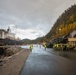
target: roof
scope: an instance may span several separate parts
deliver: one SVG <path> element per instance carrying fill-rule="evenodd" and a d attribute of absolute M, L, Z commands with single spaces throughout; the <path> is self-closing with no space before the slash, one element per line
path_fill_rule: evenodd
<path fill-rule="evenodd" d="M 0 32 L 3 32 L 1 31 L 8 33 L 6 30 L 2 29 L 0 29 Z"/>

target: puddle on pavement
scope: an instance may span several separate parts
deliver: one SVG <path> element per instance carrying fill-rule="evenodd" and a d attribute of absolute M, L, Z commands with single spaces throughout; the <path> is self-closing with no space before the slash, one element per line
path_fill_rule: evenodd
<path fill-rule="evenodd" d="M 60 56 L 73 60 L 75 60 L 76 62 L 76 51 L 53 51 L 54 54 Z"/>

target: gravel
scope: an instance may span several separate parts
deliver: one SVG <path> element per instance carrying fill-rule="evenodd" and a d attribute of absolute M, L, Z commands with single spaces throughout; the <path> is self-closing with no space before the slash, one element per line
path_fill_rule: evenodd
<path fill-rule="evenodd" d="M 1 60 L 0 61 L 0 75 L 19 75 L 20 72 L 23 66 L 23 65 L 30 53 L 30 50 L 26 49 L 20 48 L 19 53 L 17 50 L 16 54 L 11 55 L 13 56 L 5 57 Z"/>

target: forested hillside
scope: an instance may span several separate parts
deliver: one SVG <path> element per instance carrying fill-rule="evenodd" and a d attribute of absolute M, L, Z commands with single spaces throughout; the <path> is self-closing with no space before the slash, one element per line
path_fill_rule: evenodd
<path fill-rule="evenodd" d="M 54 38 L 58 38 L 58 37 L 67 35 L 74 30 L 76 30 L 76 5 L 72 5 L 71 7 L 64 11 L 61 15 L 60 17 L 59 15 L 59 17 L 50 31 L 46 36 L 46 39 L 50 40 L 50 39 Z"/>
<path fill-rule="evenodd" d="M 50 31 L 46 36 L 39 38 L 35 40 L 27 41 L 30 43 L 41 43 L 47 41 L 47 42 L 52 39 L 57 38 L 68 35 L 68 34 L 74 30 L 76 30 L 76 5 L 73 5 L 70 7 L 61 14 L 61 16 L 59 16 L 59 17 L 53 26 Z M 25 41 L 24 40 L 24 42 L 25 42 Z"/>

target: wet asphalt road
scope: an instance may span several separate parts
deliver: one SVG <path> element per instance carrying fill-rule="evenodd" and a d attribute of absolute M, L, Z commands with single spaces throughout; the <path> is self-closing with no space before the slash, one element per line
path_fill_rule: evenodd
<path fill-rule="evenodd" d="M 72 60 L 59 56 L 55 55 L 52 53 L 52 48 L 51 50 L 47 49 L 45 50 L 42 46 L 41 48 L 36 46 L 35 46 L 29 56 L 25 62 L 23 67 L 20 73 L 20 75 L 76 75 L 76 62 L 75 62 Z"/>

